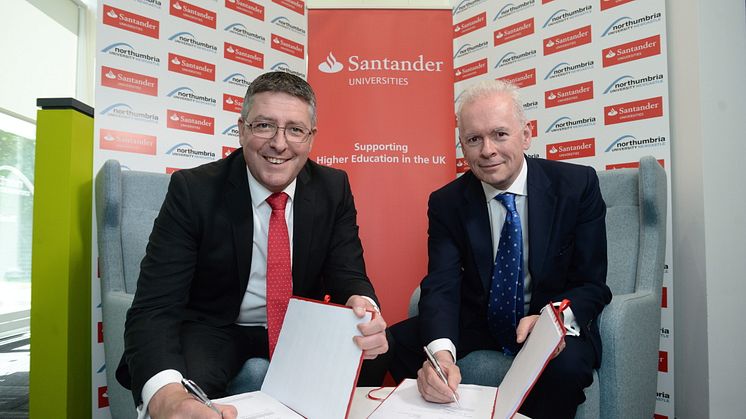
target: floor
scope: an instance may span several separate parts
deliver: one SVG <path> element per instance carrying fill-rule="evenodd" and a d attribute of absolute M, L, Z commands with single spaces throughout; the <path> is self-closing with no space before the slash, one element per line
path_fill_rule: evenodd
<path fill-rule="evenodd" d="M 29 334 L 24 334 L 0 340 L 0 418 L 7 419 L 29 418 L 29 369 L 30 355 Z"/>

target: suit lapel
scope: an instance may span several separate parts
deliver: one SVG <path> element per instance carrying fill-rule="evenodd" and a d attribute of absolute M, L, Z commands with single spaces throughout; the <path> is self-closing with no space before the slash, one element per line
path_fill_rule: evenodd
<path fill-rule="evenodd" d="M 474 254 L 475 261 L 485 292 L 489 290 L 490 286 L 493 266 L 494 262 L 493 257 L 491 231 L 489 221 L 489 216 L 485 198 L 484 191 L 479 181 L 470 171 L 462 176 L 469 176 L 464 193 L 463 198 L 465 202 L 461 209 L 461 215 L 470 244 Z"/>
<path fill-rule="evenodd" d="M 252 259 L 253 225 L 252 206 L 245 161 L 242 154 L 238 153 L 230 162 L 228 182 L 224 196 L 224 202 L 232 228 L 233 241 L 236 257 L 237 268 L 241 293 L 245 292 L 249 280 L 251 257 Z"/>
<path fill-rule="evenodd" d="M 550 234 L 552 233 L 557 200 L 556 195 L 551 187 L 551 181 L 541 167 L 535 160 L 527 158 L 528 168 L 527 182 L 528 186 L 528 215 L 529 237 L 529 270 L 534 278 L 536 278 L 546 260 Z"/>
<path fill-rule="evenodd" d="M 313 216 L 316 203 L 316 195 L 314 185 L 308 168 L 309 164 L 307 163 L 297 176 L 297 181 L 295 195 L 295 200 L 293 210 L 293 252 L 292 261 L 293 283 L 294 294 L 301 290 L 301 280 L 306 269 L 309 256 L 314 223 Z"/>

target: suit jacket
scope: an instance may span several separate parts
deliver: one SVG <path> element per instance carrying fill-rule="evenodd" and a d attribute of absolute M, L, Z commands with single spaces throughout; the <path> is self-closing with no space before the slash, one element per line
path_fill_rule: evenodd
<path fill-rule="evenodd" d="M 126 387 L 131 387 L 136 400 L 140 398 L 143 384 L 159 371 L 172 368 L 186 374 L 185 361 L 181 354 L 179 336 L 181 322 L 188 321 L 203 322 L 216 327 L 235 323 L 247 286 L 251 267 L 253 227 L 252 208 L 245 161 L 241 148 L 227 158 L 191 169 L 178 171 L 172 175 L 166 197 L 153 227 L 142 263 L 136 293 L 125 323 L 125 351 L 117 373 L 118 380 Z M 347 175 L 343 171 L 321 166 L 309 160 L 298 175 L 294 203 L 292 270 L 294 295 L 321 300 L 327 293 L 333 302 L 344 304 L 351 295 L 364 295 L 376 299 L 373 288 L 366 274 L 356 218 L 356 211 Z"/>
<path fill-rule="evenodd" d="M 606 208 L 600 192 L 597 176 L 593 168 L 565 163 L 526 157 L 527 165 L 529 257 L 528 268 L 532 278 L 530 307 L 526 315 L 535 314 L 547 303 L 569 299 L 583 337 L 592 339 L 600 365 L 601 345 L 596 319 L 612 296 L 605 282 L 607 267 L 605 216 Z M 481 183 L 470 171 L 430 195 L 429 202 L 428 250 L 429 254 L 428 275 L 422 280 L 419 310 L 421 337 L 424 345 L 438 338 L 450 338 L 456 346 L 459 358 L 477 349 L 497 349 L 497 344 L 487 327 L 487 302 L 494 260 L 488 210 Z"/>

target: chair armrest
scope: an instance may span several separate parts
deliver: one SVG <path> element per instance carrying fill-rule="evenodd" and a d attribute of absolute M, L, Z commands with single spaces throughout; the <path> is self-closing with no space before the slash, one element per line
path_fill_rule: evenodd
<path fill-rule="evenodd" d="M 601 408 L 606 418 L 652 417 L 655 406 L 655 395 L 657 380 L 657 366 L 660 335 L 660 300 L 656 293 L 648 290 L 629 294 L 616 295 L 602 313 L 599 320 L 599 324 L 603 345 L 602 363 L 599 372 L 601 396 Z"/>
<path fill-rule="evenodd" d="M 133 301 L 134 295 L 119 291 L 110 291 L 102 295 L 102 311 L 106 373 L 108 387 L 107 392 L 112 413 L 112 417 L 119 418 L 136 418 L 135 406 L 131 391 L 121 386 L 116 378 L 116 371 L 124 350 L 124 326 L 127 312 Z"/>

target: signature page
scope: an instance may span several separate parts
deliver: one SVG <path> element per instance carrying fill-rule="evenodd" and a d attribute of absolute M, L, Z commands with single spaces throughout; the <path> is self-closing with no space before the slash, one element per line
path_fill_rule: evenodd
<path fill-rule="evenodd" d="M 416 380 L 412 379 L 405 379 L 368 418 L 373 419 L 425 418 L 430 419 L 465 418 L 477 418 L 488 419 L 492 417 L 492 411 L 496 395 L 497 388 L 474 385 L 459 385 L 458 390 L 460 407 L 455 403 L 444 404 L 432 403 L 423 399 L 418 390 Z"/>

